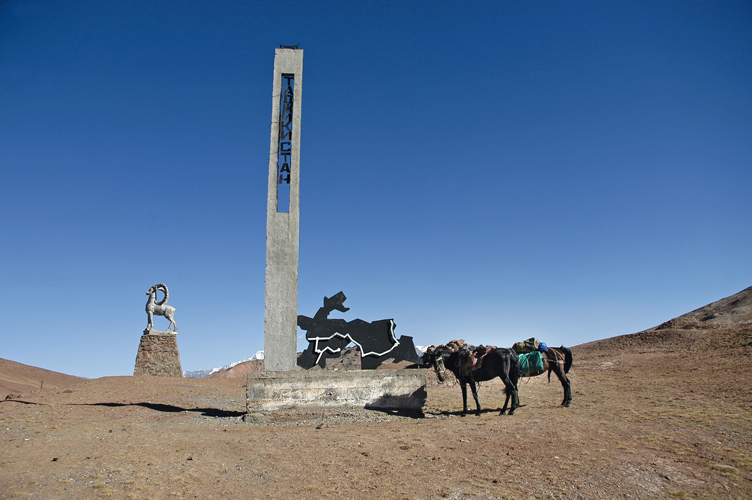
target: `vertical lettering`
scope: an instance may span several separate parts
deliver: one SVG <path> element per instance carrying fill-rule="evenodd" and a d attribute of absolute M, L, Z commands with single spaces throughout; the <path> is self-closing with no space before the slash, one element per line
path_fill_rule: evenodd
<path fill-rule="evenodd" d="M 291 171 L 293 112 L 294 100 L 294 75 L 284 74 L 282 76 L 280 103 L 278 151 L 278 180 L 277 189 L 278 199 L 277 212 L 289 212 L 290 190 Z"/>

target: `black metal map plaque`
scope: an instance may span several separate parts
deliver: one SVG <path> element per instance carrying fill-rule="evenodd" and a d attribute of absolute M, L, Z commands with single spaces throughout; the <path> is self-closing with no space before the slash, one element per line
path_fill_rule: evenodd
<path fill-rule="evenodd" d="M 329 319 L 327 315 L 334 310 L 345 312 L 350 309 L 344 306 L 346 297 L 342 291 L 329 298 L 324 296 L 324 304 L 312 318 L 302 315 L 298 315 L 298 326 L 305 331 L 309 346 L 298 358 L 298 365 L 308 370 L 317 364 L 323 369 L 327 359 L 339 357 L 343 349 L 351 343 L 355 344 L 361 353 L 361 369 L 375 369 L 389 358 L 395 362 L 406 361 L 420 364 L 421 360 L 417 355 L 412 337 L 402 336 L 397 340 L 394 333 L 396 325 L 392 319 L 387 319 L 370 322 L 357 319 L 348 322 L 342 319 Z"/>

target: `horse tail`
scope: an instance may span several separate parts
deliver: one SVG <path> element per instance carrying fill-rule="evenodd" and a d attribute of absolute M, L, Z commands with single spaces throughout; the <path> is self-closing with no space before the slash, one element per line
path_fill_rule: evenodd
<path fill-rule="evenodd" d="M 513 351 L 510 352 L 510 357 L 509 377 L 516 390 L 517 388 L 521 370 L 519 360 L 517 354 Z"/>
<path fill-rule="evenodd" d="M 552 382 L 551 381 L 551 372 L 558 366 L 557 355 L 556 350 L 549 348 L 545 353 L 545 355 L 548 360 L 548 383 Z"/>
<path fill-rule="evenodd" d="M 561 345 L 560 349 L 564 352 L 565 356 L 565 360 L 564 369 L 565 374 L 568 373 L 572 365 L 573 361 L 572 353 L 571 350 Z"/>

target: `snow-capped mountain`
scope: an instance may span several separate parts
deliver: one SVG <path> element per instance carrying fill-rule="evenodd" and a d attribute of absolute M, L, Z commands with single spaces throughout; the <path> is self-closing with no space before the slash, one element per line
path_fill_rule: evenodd
<path fill-rule="evenodd" d="M 264 351 L 262 350 L 256 352 L 253 356 L 239 361 L 234 362 L 219 368 L 214 368 L 210 370 L 206 370 L 184 371 L 183 373 L 184 377 L 189 378 L 202 378 L 219 371 L 224 370 L 228 370 L 233 367 L 241 363 L 249 361 L 260 360 L 264 360 Z"/>

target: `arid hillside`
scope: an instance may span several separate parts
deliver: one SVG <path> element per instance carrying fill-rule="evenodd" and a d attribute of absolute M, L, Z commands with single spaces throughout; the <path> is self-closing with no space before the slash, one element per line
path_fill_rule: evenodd
<path fill-rule="evenodd" d="M 731 311 L 745 302 L 732 300 L 714 312 L 741 320 L 722 324 L 686 315 L 645 331 L 573 347 L 574 363 L 569 375 L 573 391 L 573 406 L 561 408 L 562 389 L 555 377 L 549 385 L 544 375 L 519 381 L 521 406 L 513 416 L 497 415 L 504 398 L 501 382 L 487 382 L 479 387 L 482 415 L 462 417 L 460 387 L 451 383 L 429 384 L 427 405 L 422 415 L 400 415 L 362 410 L 271 412 L 255 423 L 244 423 L 244 378 L 180 379 L 145 377 L 109 377 L 93 380 L 71 379 L 54 387 L 47 380 L 42 388 L 33 384 L 0 403 L 0 498 L 354 498 L 432 499 L 539 498 L 569 499 L 614 498 L 752 498 L 752 327 L 750 321 Z M 20 378 L 4 367 L 2 378 Z"/>
<path fill-rule="evenodd" d="M 10 394 L 16 394 L 35 390 L 36 389 L 57 389 L 69 386 L 85 380 L 85 379 L 18 363 L 0 358 L 0 399 L 3 399 Z"/>
<path fill-rule="evenodd" d="M 739 324 L 752 321 L 752 286 L 738 293 L 715 302 L 676 318 L 677 322 L 686 320 L 695 321 L 705 325 L 712 324 Z"/>

